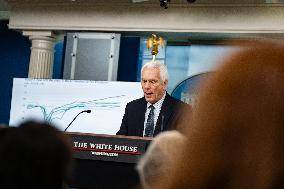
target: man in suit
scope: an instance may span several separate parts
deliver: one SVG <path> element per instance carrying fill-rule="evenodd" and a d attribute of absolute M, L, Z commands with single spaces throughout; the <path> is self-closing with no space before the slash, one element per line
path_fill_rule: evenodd
<path fill-rule="evenodd" d="M 182 110 L 186 109 L 190 106 L 170 96 L 166 91 L 167 86 L 168 82 L 168 74 L 167 67 L 163 64 L 155 61 L 153 62 L 149 62 L 144 65 L 141 70 L 141 83 L 144 94 L 144 97 L 135 100 L 130 102 L 126 105 L 125 113 L 123 117 L 120 129 L 116 134 L 119 135 L 152 137 L 157 135 L 158 133 L 162 131 L 174 129 L 176 122 L 181 118 Z"/>

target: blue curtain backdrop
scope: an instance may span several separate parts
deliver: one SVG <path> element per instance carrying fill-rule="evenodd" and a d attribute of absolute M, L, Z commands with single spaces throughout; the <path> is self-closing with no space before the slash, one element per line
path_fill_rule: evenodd
<path fill-rule="evenodd" d="M 117 80 L 120 81 L 136 81 L 137 77 L 136 73 L 137 73 L 138 66 L 139 52 L 140 41 L 140 37 L 126 37 L 122 36 L 120 40 L 120 49 L 119 56 L 118 71 Z"/>
<path fill-rule="evenodd" d="M 7 26 L 8 22 L 2 21 L 0 24 L 0 84 L 1 88 L 0 97 L 0 123 L 8 124 L 9 120 L 10 108 L 10 104 L 12 93 L 12 83 L 14 77 L 28 77 L 28 67 L 30 51 L 30 40 L 26 37 L 22 36 L 22 34 L 15 31 L 9 30 Z"/>

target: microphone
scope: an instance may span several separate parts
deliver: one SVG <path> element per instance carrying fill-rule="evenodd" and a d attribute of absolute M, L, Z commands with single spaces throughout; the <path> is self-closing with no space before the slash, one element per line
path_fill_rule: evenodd
<path fill-rule="evenodd" d="M 80 112 L 79 112 L 68 125 L 65 129 L 64 132 L 67 131 L 67 130 L 75 120 L 80 114 L 85 113 L 91 113 L 91 110 L 84 110 Z"/>

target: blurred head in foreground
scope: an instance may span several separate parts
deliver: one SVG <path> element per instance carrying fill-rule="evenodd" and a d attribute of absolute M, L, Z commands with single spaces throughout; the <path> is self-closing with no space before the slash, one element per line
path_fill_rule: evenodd
<path fill-rule="evenodd" d="M 27 122 L 17 127 L 0 128 L 0 165 L 1 163 L 0 176 L 1 179 L 0 186 L 1 189 L 31 188 L 29 189 L 38 188 L 56 188 L 60 189 L 64 187 L 64 183 L 69 170 L 68 171 L 72 157 L 71 145 L 69 143 L 69 139 L 64 134 L 48 124 L 33 122 Z"/>
<path fill-rule="evenodd" d="M 181 145 L 185 142 L 185 138 L 179 131 L 174 130 L 170 131 L 166 131 L 159 134 L 154 138 L 149 147 L 144 155 L 140 160 L 137 165 L 137 169 L 139 174 L 140 180 L 141 185 L 143 189 L 154 189 L 157 182 L 161 180 L 168 180 L 171 175 L 170 173 L 173 165 L 176 160 L 177 154 Z"/>
<path fill-rule="evenodd" d="M 250 42 L 238 44 L 242 48 L 239 52 L 225 60 L 223 64 L 212 77 L 201 89 L 199 103 L 193 113 L 190 125 L 185 133 L 187 140 L 180 150 L 182 155 L 176 162 L 169 174 L 172 176 L 166 181 L 161 181 L 156 188 L 165 189 L 184 189 L 188 188 L 197 189 L 217 188 L 222 189 L 277 189 L 284 188 L 284 99 L 284 46 L 273 42 Z"/>

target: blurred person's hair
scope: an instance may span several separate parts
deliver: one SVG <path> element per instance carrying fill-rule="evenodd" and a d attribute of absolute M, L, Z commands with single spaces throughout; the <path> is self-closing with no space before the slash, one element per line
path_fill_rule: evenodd
<path fill-rule="evenodd" d="M 283 134 L 284 121 L 284 45 L 272 42 L 255 42 L 241 43 L 238 44 L 241 48 L 239 52 L 225 59 L 223 64 L 206 84 L 201 89 L 199 103 L 193 114 L 191 122 L 185 133 L 187 139 L 185 145 L 182 146 L 183 155 L 177 161 L 173 167 L 171 173 L 172 177 L 166 181 L 161 181 L 158 188 L 163 189 L 184 189 L 188 188 L 201 189 L 215 188 L 222 189 L 277 189 L 284 188 L 284 132 Z M 189 123 L 182 123 L 186 125 Z"/>
<path fill-rule="evenodd" d="M 0 189 L 17 188 L 27 188 L 32 189 L 37 188 L 46 189 L 50 188 L 57 189 L 63 188 L 68 175 L 72 160 L 72 151 L 69 138 L 60 131 L 48 124 L 35 122 L 30 121 L 22 124 L 18 127 L 1 128 L 0 131 L 1 138 L 0 139 L 0 176 L 1 180 L 0 185 Z"/>
<path fill-rule="evenodd" d="M 155 189 L 155 185 L 158 181 L 162 180 L 167 179 L 171 176 L 170 172 L 173 164 L 176 160 L 176 159 L 180 152 L 181 154 L 180 147 L 185 141 L 185 137 L 179 132 L 175 130 L 170 131 L 166 131 L 161 133 L 154 138 L 146 152 L 143 156 L 139 161 L 136 168 L 137 168 L 139 175 L 141 185 L 143 189 Z"/>

